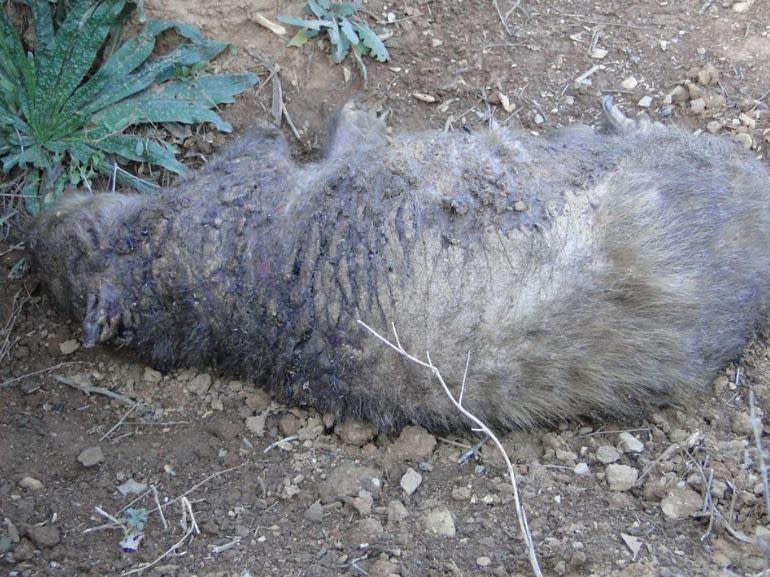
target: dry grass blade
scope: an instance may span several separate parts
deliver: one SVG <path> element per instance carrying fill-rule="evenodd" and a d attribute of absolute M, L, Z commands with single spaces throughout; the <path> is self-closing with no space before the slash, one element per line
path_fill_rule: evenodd
<path fill-rule="evenodd" d="M 503 457 L 505 462 L 513 489 L 514 502 L 521 534 L 527 546 L 529 561 L 535 577 L 543 577 L 537 558 L 535 545 L 528 526 L 527 518 L 519 497 L 515 473 L 511 462 L 499 439 L 486 424 L 470 412 L 462 405 L 462 401 L 470 359 L 470 351 L 468 355 L 460 393 L 456 399 L 451 392 L 438 369 L 431 361 L 429 352 L 425 352 L 427 361 L 423 361 L 407 352 L 400 343 L 396 329 L 392 324 L 392 329 L 395 343 L 382 336 L 360 319 L 357 322 L 384 344 L 415 364 L 429 369 L 439 382 L 448 397 L 457 410 L 476 425 L 475 429 L 487 435 L 493 442 Z"/>

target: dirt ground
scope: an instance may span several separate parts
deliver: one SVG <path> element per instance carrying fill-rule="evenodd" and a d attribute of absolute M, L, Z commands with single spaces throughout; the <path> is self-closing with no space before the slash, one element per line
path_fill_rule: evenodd
<path fill-rule="evenodd" d="M 6 277 L 21 254 L 9 241 L 0 241 L 0 558 L 0 573 L 11 576 L 125 575 L 157 560 L 143 575 L 244 577 L 248 575 L 507 576 L 531 574 L 502 460 L 486 445 L 477 458 L 458 465 L 458 457 L 479 440 L 471 434 L 440 438 L 413 427 L 390 439 L 361 423 L 335 423 L 327 416 L 276 404 L 255 385 L 200 371 L 183 370 L 162 375 L 125 353 L 76 347 L 80 328 L 57 314 L 31 274 L 16 281 Z M 767 1 L 701 0 L 620 2 L 616 0 L 369 0 L 364 9 L 373 28 L 385 37 L 392 59 L 386 64 L 370 63 L 367 95 L 379 100 L 393 130 L 484 130 L 490 121 L 539 132 L 575 122 L 595 123 L 601 95 L 612 94 L 629 114 L 645 112 L 657 120 L 735 138 L 765 160 L 770 142 L 770 5 Z M 750 392 L 755 396 L 763 444 L 769 444 L 770 360 L 766 341 L 759 340 L 688 407 L 667 407 L 635 422 L 574 422 L 553 431 L 511 434 L 503 440 L 516 464 L 521 495 L 544 574 L 640 577 L 770 575 L 770 528 L 751 419 Z M 279 66 L 286 108 L 300 139 L 283 123 L 298 155 L 315 155 L 322 145 L 327 116 L 363 88 L 354 61 L 336 65 L 316 41 L 298 50 L 256 22 L 256 16 L 300 15 L 303 3 L 259 0 L 144 0 L 150 16 L 186 20 L 240 48 L 216 62 L 221 71 L 256 71 L 266 80 L 265 59 Z M 238 130 L 270 115 L 270 84 L 245 94 L 222 113 Z M 110 525 L 109 514 L 125 524 L 128 509 L 150 511 L 137 552 L 122 552 L 123 530 Z M 193 133 L 189 161 L 221 147 L 228 139 L 207 129 Z"/>

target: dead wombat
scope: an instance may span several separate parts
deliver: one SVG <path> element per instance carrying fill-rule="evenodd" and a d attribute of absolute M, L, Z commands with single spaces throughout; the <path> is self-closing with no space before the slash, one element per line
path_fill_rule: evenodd
<path fill-rule="evenodd" d="M 435 429 L 463 423 L 432 376 L 384 346 L 357 323 L 358 318 L 387 335 L 393 322 L 406 349 L 422 357 L 427 350 L 450 384 L 459 384 L 470 351 L 465 405 L 497 428 L 527 427 L 585 414 L 633 415 L 653 402 L 699 393 L 725 363 L 739 354 L 758 324 L 766 322 L 770 290 L 770 181 L 767 170 L 728 141 L 629 120 L 607 101 L 605 133 L 575 125 L 544 137 L 498 129 L 474 134 L 429 132 L 403 135 L 386 142 L 381 122 L 350 105 L 340 112 L 326 156 L 321 162 L 296 166 L 281 135 L 272 128 L 254 128 L 208 166 L 154 197 L 112 194 L 72 197 L 38 219 L 28 242 L 32 260 L 61 307 L 84 322 L 85 344 L 111 341 L 127 345 L 154 366 L 211 365 L 265 385 L 287 400 L 370 419 L 387 428 L 414 421 Z"/>

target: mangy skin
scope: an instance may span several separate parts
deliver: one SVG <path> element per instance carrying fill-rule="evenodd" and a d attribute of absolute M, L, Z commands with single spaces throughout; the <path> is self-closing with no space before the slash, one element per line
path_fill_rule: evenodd
<path fill-rule="evenodd" d="M 463 404 L 495 428 L 525 428 L 582 415 L 633 416 L 654 403 L 699 396 L 723 365 L 738 355 L 758 326 L 766 325 L 770 291 L 770 177 L 765 167 L 728 141 L 629 120 L 606 101 L 607 133 L 576 125 L 542 137 L 499 129 L 469 134 L 428 132 L 400 135 L 387 142 L 381 122 L 349 105 L 338 114 L 326 158 L 314 164 L 295 165 L 279 132 L 270 128 L 254 128 L 209 165 L 154 197 L 117 194 L 75 195 L 38 218 L 28 244 L 34 265 L 61 307 L 84 322 L 85 345 L 109 341 L 130 347 L 154 367 L 217 366 L 224 372 L 252 379 L 289 401 L 370 419 L 387 429 L 412 421 L 434 429 L 462 426 L 463 421 L 431 374 L 386 347 L 356 322 L 360 319 L 388 337 L 394 324 L 405 349 L 423 358 L 426 351 L 456 392 L 471 353 Z"/>

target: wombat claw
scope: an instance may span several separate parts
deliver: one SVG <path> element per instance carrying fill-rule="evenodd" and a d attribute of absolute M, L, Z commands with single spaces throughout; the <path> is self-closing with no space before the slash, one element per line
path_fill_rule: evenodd
<path fill-rule="evenodd" d="M 90 348 L 100 343 L 106 342 L 116 336 L 121 345 L 130 342 L 132 322 L 130 311 L 123 308 L 117 290 L 109 284 L 101 284 L 97 292 L 88 292 L 86 315 L 83 322 L 84 336 L 82 343 L 84 348 Z"/>

